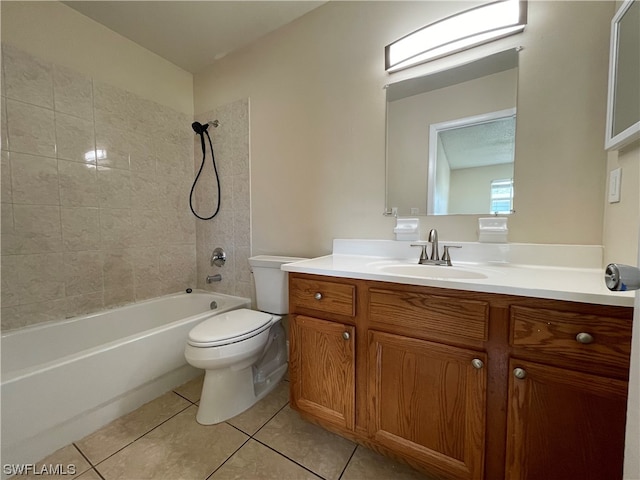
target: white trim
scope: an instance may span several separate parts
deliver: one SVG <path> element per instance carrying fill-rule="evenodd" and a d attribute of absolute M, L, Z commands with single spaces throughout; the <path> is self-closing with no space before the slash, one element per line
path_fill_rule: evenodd
<path fill-rule="evenodd" d="M 613 122 L 615 98 L 616 72 L 619 41 L 618 43 L 619 25 L 622 18 L 636 0 L 626 0 L 623 4 L 613 18 L 611 22 L 610 52 L 609 63 L 608 86 L 607 111 L 605 139 L 605 150 L 616 150 L 640 138 L 640 119 L 628 128 L 616 135 L 613 134 Z"/>

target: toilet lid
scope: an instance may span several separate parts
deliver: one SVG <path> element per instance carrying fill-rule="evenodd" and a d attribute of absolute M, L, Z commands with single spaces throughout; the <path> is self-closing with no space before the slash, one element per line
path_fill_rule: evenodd
<path fill-rule="evenodd" d="M 190 331 L 188 337 L 188 343 L 193 346 L 202 347 L 218 346 L 236 342 L 249 338 L 258 334 L 270 327 L 272 323 L 272 315 L 265 313 L 247 309 L 238 309 L 212 317 L 199 324 Z"/>

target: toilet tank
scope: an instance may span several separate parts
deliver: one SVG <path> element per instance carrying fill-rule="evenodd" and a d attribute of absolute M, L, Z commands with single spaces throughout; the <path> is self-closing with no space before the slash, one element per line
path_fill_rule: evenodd
<path fill-rule="evenodd" d="M 288 313 L 288 273 L 280 269 L 281 265 L 307 259 L 303 258 L 280 256 L 259 255 L 249 258 L 249 263 L 254 276 L 256 294 L 257 310 L 275 314 L 284 314 Z"/>

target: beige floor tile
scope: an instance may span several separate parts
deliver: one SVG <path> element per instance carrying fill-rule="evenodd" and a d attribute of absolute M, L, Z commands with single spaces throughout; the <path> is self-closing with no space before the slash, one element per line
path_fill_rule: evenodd
<path fill-rule="evenodd" d="M 392 460 L 362 446 L 358 446 L 343 475 L 340 480 L 386 480 L 390 479 L 397 480 L 428 480 L 431 478 L 413 469 L 407 465 Z"/>
<path fill-rule="evenodd" d="M 80 476 L 76 478 L 78 479 L 76 480 L 102 480 L 100 476 L 98 474 L 94 469 L 90 469 Z"/>
<path fill-rule="evenodd" d="M 254 434 L 281 409 L 289 402 L 289 382 L 280 382 L 280 384 L 268 395 L 251 408 L 226 422 L 230 424 L 250 435 Z"/>
<path fill-rule="evenodd" d="M 127 445 L 190 405 L 188 401 L 173 392 L 169 392 L 128 414 L 115 420 L 99 430 L 75 443 L 86 457 L 95 465 Z"/>
<path fill-rule="evenodd" d="M 283 409 L 254 436 L 258 440 L 319 475 L 329 480 L 338 479 L 355 448 L 356 444 L 303 420 L 299 415 L 288 406 Z"/>
<path fill-rule="evenodd" d="M 319 480 L 319 477 L 306 470 L 300 466 L 254 440 L 250 440 L 239 450 L 218 470 L 213 475 L 210 480 L 302 480 Z"/>
<path fill-rule="evenodd" d="M 32 480 L 46 478 L 49 480 L 56 480 L 77 478 L 92 467 L 73 445 L 69 445 L 58 450 L 35 464 L 35 468 L 38 473 L 31 472 L 27 475 L 21 474 L 13 476 L 14 479 L 27 480 Z M 61 474 L 48 474 L 48 472 L 55 472 L 56 470 Z"/>
<path fill-rule="evenodd" d="M 245 442 L 249 437 L 225 423 L 207 426 L 199 425 L 195 419 L 197 408 L 193 405 L 98 465 L 96 469 L 107 480 L 136 479 L 203 480 L 217 468 Z"/>
<path fill-rule="evenodd" d="M 195 403 L 199 401 L 201 394 L 204 379 L 204 375 L 202 375 L 174 389 L 175 392 L 191 401 Z"/>

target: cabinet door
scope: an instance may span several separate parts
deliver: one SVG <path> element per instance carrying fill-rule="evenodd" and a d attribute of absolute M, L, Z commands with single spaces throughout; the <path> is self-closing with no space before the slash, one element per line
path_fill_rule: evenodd
<path fill-rule="evenodd" d="M 627 382 L 518 360 L 510 359 L 511 376 L 509 387 L 506 469 L 506 479 L 550 480 L 613 480 L 622 478 L 626 408 Z"/>
<path fill-rule="evenodd" d="M 464 479 L 478 479 L 483 477 L 486 406 L 486 357 L 483 353 L 376 331 L 369 331 L 370 434 L 376 442 L 399 453 L 416 460 L 430 470 L 445 478 Z"/>
<path fill-rule="evenodd" d="M 292 394 L 291 401 L 294 408 L 307 413 L 321 420 L 349 430 L 354 429 L 355 381 L 355 328 L 344 324 L 304 316 L 298 314 L 292 318 L 290 340 L 291 345 L 290 366 L 290 375 Z"/>

